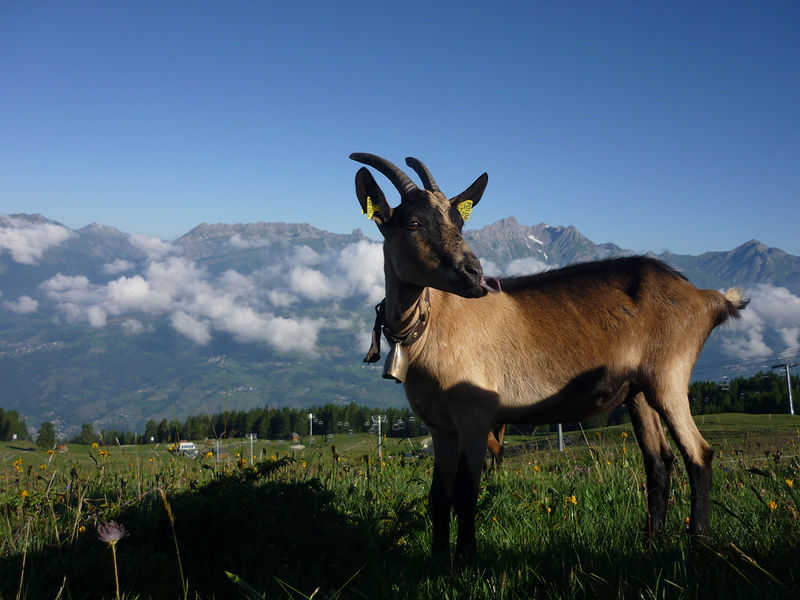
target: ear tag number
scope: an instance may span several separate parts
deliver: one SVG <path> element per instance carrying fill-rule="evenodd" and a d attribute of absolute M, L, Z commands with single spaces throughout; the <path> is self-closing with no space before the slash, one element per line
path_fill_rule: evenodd
<path fill-rule="evenodd" d="M 372 219 L 376 211 L 371 199 L 371 197 L 367 196 L 366 203 L 366 215 L 368 219 Z M 363 209 L 361 213 L 364 213 Z"/>
<path fill-rule="evenodd" d="M 468 221 L 470 217 L 473 207 L 473 201 L 468 199 L 459 203 L 457 206 L 457 209 L 461 215 L 464 222 Z"/>

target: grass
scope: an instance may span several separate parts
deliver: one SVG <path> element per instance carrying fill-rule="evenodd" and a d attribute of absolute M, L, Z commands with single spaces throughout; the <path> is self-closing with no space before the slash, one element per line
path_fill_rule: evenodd
<path fill-rule="evenodd" d="M 469 563 L 436 564 L 429 561 L 430 527 L 426 504 L 433 463 L 428 457 L 405 456 L 412 443 L 387 439 L 385 460 L 379 464 L 370 436 L 336 436 L 333 447 L 322 442 L 296 453 L 285 442 L 257 443 L 252 467 L 248 442 L 228 444 L 226 459 L 173 457 L 164 447 L 112 447 L 104 449 L 71 445 L 68 452 L 48 454 L 23 443 L 0 443 L 0 598 L 115 598 L 117 576 L 122 598 L 438 598 L 792 598 L 800 594 L 798 504 L 800 473 L 798 421 L 782 419 L 770 430 L 767 416 L 715 415 L 700 427 L 723 455 L 715 462 L 711 538 L 691 541 L 684 532 L 691 494 L 681 462 L 673 478 L 666 533 L 651 539 L 642 534 L 646 512 L 641 457 L 629 427 L 571 433 L 566 453 L 553 451 L 550 436 L 512 437 L 501 475 L 484 474 L 479 501 L 478 530 L 479 559 Z M 128 533 L 111 547 L 98 539 L 97 528 L 114 520 Z M 545 448 L 535 453 L 525 450 L 535 445 Z"/>

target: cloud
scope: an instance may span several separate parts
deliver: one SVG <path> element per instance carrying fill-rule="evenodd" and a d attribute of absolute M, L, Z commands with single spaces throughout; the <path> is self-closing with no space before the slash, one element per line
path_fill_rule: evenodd
<path fill-rule="evenodd" d="M 504 266 L 499 265 L 492 260 L 481 258 L 480 259 L 484 274 L 498 276 L 521 276 L 534 274 L 556 268 L 558 266 L 546 263 L 531 256 L 512 260 Z"/>
<path fill-rule="evenodd" d="M 211 337 L 209 324 L 198 319 L 182 311 L 176 311 L 170 316 L 171 323 L 174 329 L 199 345 L 205 345 L 210 341 Z"/>
<path fill-rule="evenodd" d="M 291 271 L 290 278 L 290 288 L 299 295 L 304 297 L 313 301 L 317 301 L 334 298 L 340 295 L 339 291 L 335 289 L 333 283 L 328 277 L 318 270 L 303 266 L 298 266 Z"/>
<path fill-rule="evenodd" d="M 378 302 L 385 295 L 384 262 L 382 246 L 374 242 L 364 240 L 346 246 L 339 257 L 339 269 L 343 274 L 348 285 L 350 294 L 365 294 L 370 302 Z"/>
<path fill-rule="evenodd" d="M 89 323 L 92 327 L 98 328 L 105 327 L 107 320 L 107 313 L 103 308 L 97 305 L 89 306 L 86 312 Z"/>
<path fill-rule="evenodd" d="M 235 233 L 229 240 L 230 245 L 237 249 L 246 249 L 251 248 L 266 247 L 270 246 L 272 242 L 264 238 L 250 238 L 246 239 Z"/>
<path fill-rule="evenodd" d="M 170 290 L 154 288 L 151 283 L 140 275 L 129 277 L 124 276 L 107 284 L 102 292 L 106 309 L 111 313 L 116 315 L 138 311 L 151 314 L 165 312 L 169 310 L 173 300 Z"/>
<path fill-rule="evenodd" d="M 152 326 L 145 326 L 141 321 L 134 319 L 127 319 L 121 323 L 121 327 L 125 333 L 131 335 L 135 335 L 143 333 L 147 331 L 151 331 L 153 330 Z"/>
<path fill-rule="evenodd" d="M 289 289 L 300 297 L 316 302 L 345 298 L 351 296 L 366 296 L 369 302 L 378 302 L 384 295 L 384 281 L 383 256 L 381 245 L 374 242 L 362 240 L 344 247 L 341 252 L 331 253 L 325 256 L 319 256 L 318 266 L 314 268 L 303 265 L 294 266 L 290 271 L 289 282 Z"/>
<path fill-rule="evenodd" d="M 141 274 L 125 275 L 104 284 L 92 284 L 86 276 L 69 276 L 60 273 L 40 284 L 40 289 L 69 322 L 83 321 L 94 327 L 106 327 L 111 318 L 124 317 L 120 327 L 127 333 L 140 333 L 146 330 L 137 315 L 166 316 L 174 329 L 195 343 L 202 345 L 209 344 L 215 331 L 228 333 L 241 342 L 267 344 L 280 351 L 295 351 L 311 354 L 318 353 L 317 344 L 319 332 L 325 324 L 325 319 L 283 317 L 265 309 L 269 300 L 275 305 L 290 305 L 296 298 L 279 290 L 264 290 L 258 275 L 245 275 L 233 270 L 214 276 L 189 258 L 177 256 L 168 256 L 149 262 Z"/>
<path fill-rule="evenodd" d="M 176 251 L 175 247 L 170 244 L 159 239 L 141 234 L 129 235 L 129 242 L 143 252 L 151 260 L 159 260 L 168 254 Z"/>
<path fill-rule="evenodd" d="M 29 314 L 37 311 L 39 303 L 38 301 L 28 296 L 24 295 L 19 297 L 16 301 L 6 301 L 2 304 L 9 310 L 17 314 Z"/>
<path fill-rule="evenodd" d="M 787 289 L 766 284 L 761 284 L 745 293 L 750 299 L 750 304 L 741 313 L 741 318 L 728 324 L 723 330 L 726 353 L 739 358 L 750 358 L 800 348 L 800 297 L 793 294 Z"/>
<path fill-rule="evenodd" d="M 539 273 L 555 267 L 533 257 L 526 257 L 524 258 L 516 259 L 509 262 L 503 270 L 504 274 L 511 275 L 526 275 Z"/>
<path fill-rule="evenodd" d="M 292 259 L 293 264 L 306 266 L 317 265 L 322 262 L 322 256 L 311 248 L 304 245 L 293 248 Z"/>
<path fill-rule="evenodd" d="M 0 253 L 5 250 L 9 252 L 13 260 L 18 263 L 30 265 L 36 264 L 48 249 L 58 245 L 75 235 L 72 231 L 62 226 L 51 223 L 40 223 L 32 224 L 13 217 L 4 217 L 0 222 Z"/>
<path fill-rule="evenodd" d="M 283 291 L 277 290 L 268 290 L 266 293 L 267 300 L 275 307 L 287 307 L 297 302 L 298 298 L 295 296 Z"/>
<path fill-rule="evenodd" d="M 298 246 L 289 253 L 280 255 L 264 269 L 246 274 L 230 269 L 216 275 L 188 257 L 176 255 L 169 244 L 144 236 L 135 236 L 137 246 L 146 250 L 151 258 L 138 272 L 121 273 L 136 268 L 135 264 L 120 260 L 108 263 L 103 271 L 119 277 L 104 283 L 92 283 L 86 276 L 57 274 L 39 285 L 40 289 L 62 317 L 71 322 L 84 322 L 93 327 L 118 326 L 127 334 L 146 332 L 142 320 L 164 317 L 172 328 L 193 342 L 202 345 L 210 343 L 216 333 L 224 333 L 243 343 L 265 344 L 281 352 L 299 352 L 317 356 L 320 331 L 343 327 L 336 310 L 337 301 L 348 298 L 366 298 L 372 305 L 384 296 L 383 254 L 379 243 L 362 240 L 335 251 L 318 251 L 306 246 Z M 301 311 L 312 311 L 313 317 L 301 316 L 295 306 L 303 300 Z M 324 304 L 320 310 L 312 307 L 316 304 Z"/>
<path fill-rule="evenodd" d="M 102 269 L 103 272 L 108 274 L 113 275 L 123 272 L 132 270 L 135 265 L 130 261 L 122 259 L 117 259 L 112 262 L 105 264 Z"/>

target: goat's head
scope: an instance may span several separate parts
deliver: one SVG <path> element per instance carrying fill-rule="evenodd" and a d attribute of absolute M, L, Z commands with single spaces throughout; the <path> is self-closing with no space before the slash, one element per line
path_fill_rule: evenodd
<path fill-rule="evenodd" d="M 377 225 L 384 238 L 385 268 L 403 282 L 422 287 L 430 287 L 467 297 L 480 297 L 491 291 L 498 291 L 498 283 L 491 278 L 487 284 L 479 261 L 462 237 L 462 229 L 469 212 L 480 200 L 488 181 L 488 175 L 484 173 L 462 193 L 450 199 L 442 193 L 427 168 L 417 159 L 407 158 L 406 163 L 418 174 L 425 188 L 421 190 L 410 178 L 391 162 L 372 154 L 354 153 L 349 158 L 377 169 L 391 181 L 401 195 L 400 204 L 394 208 L 389 205 L 384 194 L 367 168 L 362 167 L 356 174 L 356 193 L 362 209 Z"/>

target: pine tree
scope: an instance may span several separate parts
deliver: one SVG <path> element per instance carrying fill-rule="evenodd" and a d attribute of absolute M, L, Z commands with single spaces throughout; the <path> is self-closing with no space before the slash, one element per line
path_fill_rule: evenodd
<path fill-rule="evenodd" d="M 52 422 L 43 422 L 38 433 L 37 444 L 40 447 L 50 449 L 55 447 L 56 441 L 56 434 L 54 426 Z"/>

